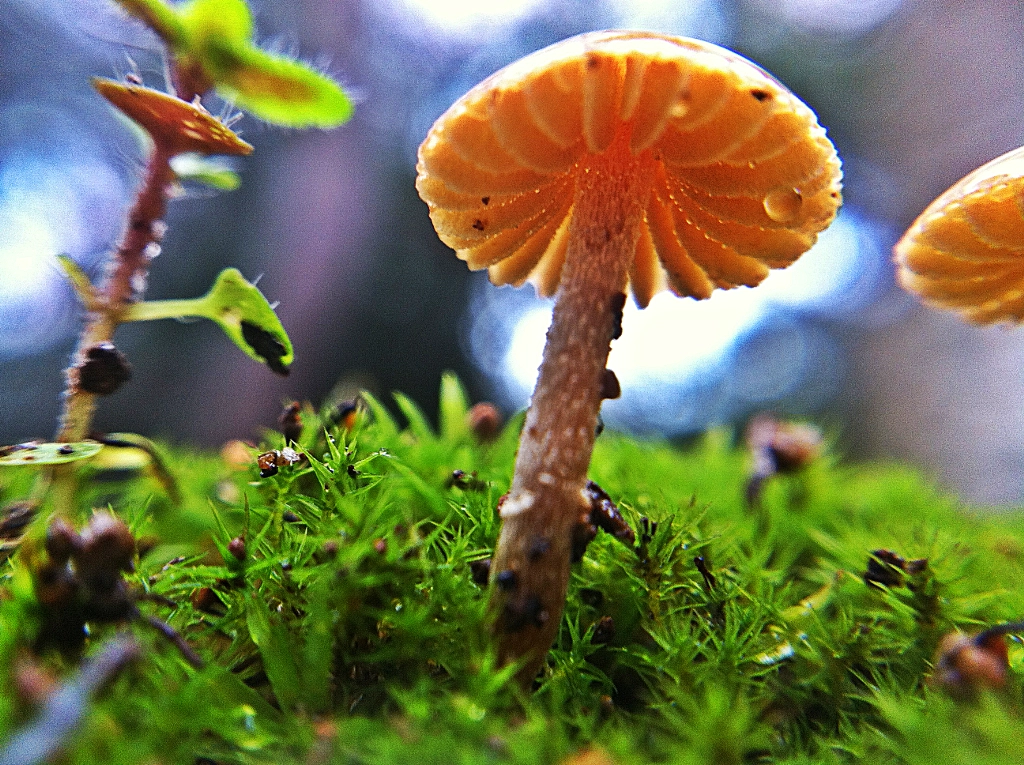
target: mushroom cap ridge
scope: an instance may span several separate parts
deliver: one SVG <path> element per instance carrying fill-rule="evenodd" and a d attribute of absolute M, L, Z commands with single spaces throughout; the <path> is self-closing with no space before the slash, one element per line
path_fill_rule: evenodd
<path fill-rule="evenodd" d="M 969 321 L 981 324 L 997 322 L 1020 323 L 1024 318 L 1024 151 L 1024 147 L 1011 151 L 974 170 L 933 201 L 914 222 L 894 248 L 899 280 L 904 288 L 918 295 L 927 303 L 956 311 Z"/>
<path fill-rule="evenodd" d="M 416 185 L 440 237 L 473 269 L 487 268 L 493 283 L 519 285 L 530 279 L 542 295 L 554 294 L 560 280 L 578 175 L 587 171 L 588 157 L 604 151 L 626 132 L 632 157 L 650 151 L 660 165 L 645 205 L 644 224 L 628 274 L 631 289 L 641 307 L 666 287 L 681 296 L 708 298 L 714 289 L 758 284 L 772 268 L 786 267 L 815 243 L 817 234 L 832 221 L 840 203 L 840 161 L 812 111 L 764 70 L 735 53 L 706 42 L 648 32 L 610 31 L 581 34 L 537 51 L 495 73 L 465 94 L 436 121 L 419 150 Z"/>

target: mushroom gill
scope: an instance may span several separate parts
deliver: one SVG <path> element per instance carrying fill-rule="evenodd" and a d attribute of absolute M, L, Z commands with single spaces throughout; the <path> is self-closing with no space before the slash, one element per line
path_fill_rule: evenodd
<path fill-rule="evenodd" d="M 494 284 L 533 282 L 542 296 L 554 295 L 567 241 L 565 221 L 572 213 L 573 194 L 592 157 L 610 147 L 617 134 L 626 134 L 631 155 L 648 154 L 657 164 L 628 281 L 637 303 L 644 307 L 657 292 L 667 288 L 684 297 L 707 298 L 715 287 L 754 286 L 773 268 L 784 267 L 809 248 L 835 215 L 840 196 L 839 159 L 812 111 L 764 70 L 730 51 L 704 42 L 648 33 L 613 31 L 583 35 L 541 50 L 500 71 L 473 88 L 437 121 L 420 148 L 417 185 L 440 237 L 473 269 L 487 268 Z"/>

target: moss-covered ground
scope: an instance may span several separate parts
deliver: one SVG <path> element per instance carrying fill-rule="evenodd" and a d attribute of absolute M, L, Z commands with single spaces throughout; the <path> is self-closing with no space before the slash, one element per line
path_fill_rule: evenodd
<path fill-rule="evenodd" d="M 1011 638 L 1008 687 L 959 701 L 929 680 L 938 641 L 952 630 L 975 631 L 1024 616 L 1024 520 L 1018 513 L 977 514 L 905 466 L 849 464 L 829 450 L 797 474 L 768 479 L 758 508 L 745 501 L 751 457 L 730 431 L 712 431 L 686 447 L 639 441 L 606 431 L 598 440 L 591 473 L 638 534 L 633 548 L 601 532 L 575 567 L 562 631 L 535 686 L 522 690 L 507 669 L 496 668 L 486 636 L 486 590 L 478 562 L 488 558 L 499 528 L 495 508 L 510 479 L 519 421 L 512 421 L 494 442 L 480 444 L 467 424 L 465 395 L 454 378 L 443 380 L 437 428 L 401 395 L 386 406 L 370 397 L 352 426 L 331 425 L 307 410 L 298 450 L 306 458 L 261 479 L 256 454 L 286 446 L 278 434 L 237 458 L 166 448 L 166 460 L 182 495 L 176 506 L 152 477 L 86 473 L 78 527 L 99 507 L 127 521 L 142 550 L 127 578 L 140 614 L 169 622 L 206 663 L 200 668 L 142 618 L 119 623 L 90 622 L 83 652 L 40 649 L 45 612 L 34 591 L 32 572 L 43 564 L 44 511 L 0 571 L 0 763 L 28 762 L 24 733 L 46 714 L 120 632 L 131 632 L 143 647 L 140 656 L 92 695 L 74 697 L 64 718 L 81 721 L 61 738 L 60 763 L 752 763 L 1024 763 L 1024 713 L 1019 683 L 1024 648 Z M 883 548 L 927 564 L 888 586 L 869 586 L 863 579 L 872 552 Z M 0 473 L 0 502 L 11 503 L 28 489 L 30 471 L 14 467 Z"/>

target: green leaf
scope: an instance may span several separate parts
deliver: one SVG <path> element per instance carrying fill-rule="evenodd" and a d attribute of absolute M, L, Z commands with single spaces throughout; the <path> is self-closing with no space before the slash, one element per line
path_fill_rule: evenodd
<path fill-rule="evenodd" d="M 219 93 L 235 102 L 237 106 L 269 122 L 290 127 L 333 127 L 348 122 L 354 111 L 352 102 L 338 83 L 301 62 L 287 57 L 268 53 L 255 46 L 222 39 L 210 39 L 198 57 L 214 80 Z"/>
<path fill-rule="evenodd" d="M 192 152 L 175 155 L 170 162 L 172 169 L 179 180 L 196 182 L 221 191 L 231 191 L 237 189 L 241 183 L 240 177 L 226 162 L 222 157 L 206 156 Z"/>
<path fill-rule="evenodd" d="M 183 44 L 187 35 L 185 28 L 175 9 L 161 0 L 115 0 L 123 9 L 143 22 L 165 42 L 172 47 L 177 47 Z"/>
<path fill-rule="evenodd" d="M 135 433 L 108 433 L 94 436 L 103 447 L 91 465 L 100 470 L 146 469 L 160 484 L 176 506 L 180 503 L 181 496 L 175 477 L 169 469 L 159 450 L 153 441 Z"/>
<path fill-rule="evenodd" d="M 229 708 L 250 708 L 263 727 L 269 727 L 271 732 L 281 736 L 282 718 L 281 712 L 276 709 L 254 690 L 245 685 L 234 672 L 211 665 L 202 681 L 206 695 L 211 701 Z"/>
<path fill-rule="evenodd" d="M 300 688 L 299 674 L 290 643 L 288 631 L 282 624 L 272 622 L 270 612 L 266 604 L 257 596 L 246 597 L 246 620 L 250 636 L 260 652 L 264 670 L 281 708 L 287 708 L 293 706 L 299 698 Z"/>
<path fill-rule="evenodd" d="M 96 300 L 96 294 L 95 289 L 88 277 L 78 264 L 69 256 L 61 254 L 56 256 L 58 263 L 65 275 L 74 288 L 76 293 L 87 310 L 91 310 Z"/>
<path fill-rule="evenodd" d="M 310 466 L 322 490 L 326 492 L 329 488 L 333 486 L 338 477 L 333 469 L 322 461 L 307 453 L 307 457 Z"/>
<path fill-rule="evenodd" d="M 131 13 L 145 22 L 163 39 L 184 69 L 202 72 L 198 81 L 214 87 L 218 93 L 263 120 L 290 127 L 334 127 L 349 120 L 353 112 L 353 103 L 338 83 L 307 65 L 291 58 L 266 52 L 253 43 L 254 29 L 252 15 L 244 0 L 192 0 L 176 8 L 158 0 L 117 0 Z"/>
<path fill-rule="evenodd" d="M 393 396 L 400 410 L 407 420 L 408 428 L 413 435 L 422 440 L 431 441 L 435 438 L 432 428 L 426 416 L 415 402 L 400 392 L 394 392 Z"/>
<path fill-rule="evenodd" d="M 308 603 L 302 626 L 304 640 L 300 654 L 302 685 L 307 705 L 312 709 L 318 711 L 327 709 L 329 704 L 332 673 L 334 668 L 334 634 L 333 629 L 337 614 L 332 602 L 332 595 L 335 585 L 329 577 L 317 577 L 307 589 Z"/>
<path fill-rule="evenodd" d="M 187 31 L 194 46 L 198 48 L 206 47 L 213 39 L 243 43 L 249 43 L 253 36 L 253 22 L 251 13 L 244 0 L 193 0 L 179 7 L 180 22 Z"/>
<path fill-rule="evenodd" d="M 451 372 L 444 372 L 441 379 L 439 402 L 439 429 L 441 437 L 446 440 L 458 440 L 469 434 L 469 427 L 466 419 L 470 407 L 468 397 L 464 388 L 457 375 Z"/>
<path fill-rule="evenodd" d="M 168 318 L 201 317 L 216 321 L 232 341 L 250 357 L 267 365 L 278 374 L 287 375 L 294 356 L 290 340 L 273 309 L 261 292 L 236 269 L 228 268 L 221 272 L 210 291 L 201 298 L 180 300 L 146 301 L 134 304 L 125 312 L 124 321 L 141 321 Z"/>
<path fill-rule="evenodd" d="M 11 446 L 0 447 L 0 466 L 39 466 L 63 464 L 88 459 L 96 455 L 103 448 L 102 444 L 91 440 L 87 441 L 68 443 L 39 443 L 33 442 Z"/>
<path fill-rule="evenodd" d="M 389 443 L 399 434 L 398 426 L 391 414 L 379 400 L 368 391 L 362 390 L 359 396 L 369 412 L 379 435 L 379 440 L 383 443 Z"/>
<path fill-rule="evenodd" d="M 445 496 L 426 481 L 410 467 L 396 459 L 391 464 L 393 470 L 404 478 L 408 486 L 427 503 L 436 518 L 443 518 L 450 512 Z"/>

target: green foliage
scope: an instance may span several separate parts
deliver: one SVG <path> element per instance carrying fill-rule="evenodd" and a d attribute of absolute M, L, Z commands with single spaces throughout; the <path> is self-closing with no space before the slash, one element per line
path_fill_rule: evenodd
<path fill-rule="evenodd" d="M 220 157 L 209 157 L 193 153 L 179 154 L 171 159 L 171 166 L 178 180 L 182 182 L 195 182 L 220 191 L 233 191 L 241 185 L 241 179 L 237 172 Z"/>
<path fill-rule="evenodd" d="M 253 45 L 222 42 L 211 39 L 204 50 L 204 63 L 218 84 L 218 90 L 238 106 L 269 122 L 290 127 L 334 127 L 348 121 L 353 113 L 353 104 L 339 85 L 301 62 L 284 56 L 268 53 Z"/>
<path fill-rule="evenodd" d="M 124 314 L 123 321 L 138 321 L 168 318 L 197 317 L 207 318 L 219 324 L 230 340 L 250 357 L 268 365 L 276 372 L 285 374 L 294 357 L 291 342 L 272 307 L 254 284 L 247 281 L 236 268 L 227 268 L 222 271 L 207 294 L 199 298 L 188 300 L 145 301 L 131 305 Z"/>
<path fill-rule="evenodd" d="M 91 310 L 96 298 L 95 290 L 88 276 L 72 258 L 66 255 L 60 254 L 57 258 L 57 263 L 72 286 L 80 300 L 87 309 Z"/>
<path fill-rule="evenodd" d="M 118 0 L 122 7 L 145 23 L 163 39 L 184 70 L 201 72 L 201 79 L 238 106 L 269 122 L 291 127 L 334 127 L 349 120 L 353 112 L 352 102 L 339 84 L 303 63 L 287 57 L 266 52 L 253 43 L 254 26 L 251 14 L 244 0 L 191 0 L 178 6 L 171 6 L 161 0 Z"/>
<path fill-rule="evenodd" d="M 90 459 L 100 452 L 102 445 L 93 441 L 86 441 L 73 443 L 45 443 L 33 442 L 0 449 L 0 466 L 40 466 L 64 464 L 81 460 Z"/>
<path fill-rule="evenodd" d="M 177 47 L 183 45 L 187 34 L 185 27 L 174 7 L 160 0 L 116 0 L 120 6 L 143 22 L 171 47 Z"/>
<path fill-rule="evenodd" d="M 85 469 L 81 510 L 109 504 L 140 538 L 152 539 L 129 579 L 140 594 L 139 610 L 170 622 L 208 663 L 194 670 L 168 641 L 140 622 L 129 627 L 145 645 L 144 656 L 93 702 L 65 757 L 71 763 L 211 760 L 234 763 L 556 763 L 591 747 L 616 763 L 1004 763 L 1022 759 L 1021 644 L 1010 643 L 1011 682 L 1005 692 L 957 702 L 927 682 L 937 643 L 955 628 L 970 632 L 1024 614 L 1020 515 L 975 515 L 907 469 L 894 465 L 849 465 L 828 454 L 797 475 L 770 478 L 758 510 L 744 500 L 749 458 L 726 431 L 712 431 L 684 449 L 605 433 L 599 438 L 591 472 L 638 533 L 635 549 L 600 533 L 574 570 L 563 628 L 534 690 L 526 694 L 496 662 L 487 638 L 486 589 L 473 578 L 474 563 L 489 557 L 498 529 L 495 507 L 510 478 L 520 420 L 513 420 L 495 442 L 479 444 L 467 424 L 468 398 L 456 379 L 443 379 L 437 426 L 404 395 L 389 404 L 368 395 L 351 430 L 306 407 L 296 449 L 301 461 L 278 460 L 276 474 L 260 477 L 256 449 L 233 445 L 234 458 L 177 451 L 168 461 L 183 494 L 175 507 L 155 482 Z M 0 569 L 0 742 L 31 719 L 15 683 L 40 622 L 30 573 L 46 555 L 28 543 Z M 928 562 L 901 584 L 868 587 L 863 578 L 871 551 L 883 548 Z M 0 473 L 0 499 L 14 500 L 26 486 L 16 469 Z M 78 658 L 44 653 L 39 666 L 64 679 Z M 90 652 L 117 629 L 97 624 L 89 637 Z M 282 437 L 269 433 L 264 449 L 286 449 Z"/>

